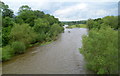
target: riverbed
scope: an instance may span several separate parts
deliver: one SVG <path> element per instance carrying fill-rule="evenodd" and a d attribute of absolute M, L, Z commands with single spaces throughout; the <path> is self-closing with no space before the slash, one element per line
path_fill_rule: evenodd
<path fill-rule="evenodd" d="M 11 60 L 3 63 L 2 68 L 3 68 L 2 70 L 3 74 L 86 74 L 90 73 L 85 67 L 85 62 L 84 58 L 82 54 L 80 54 L 79 49 L 80 48 L 82 47 L 82 37 L 83 35 L 87 35 L 88 32 L 86 28 L 74 28 L 72 29 L 65 29 L 64 33 L 60 34 L 60 35 L 57 40 L 52 42 L 52 43 L 46 45 L 38 46 L 33 47 L 28 49 L 26 53 L 15 57 Z"/>

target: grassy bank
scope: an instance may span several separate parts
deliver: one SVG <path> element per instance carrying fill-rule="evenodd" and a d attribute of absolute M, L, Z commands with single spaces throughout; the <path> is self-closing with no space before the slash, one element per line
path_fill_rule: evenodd
<path fill-rule="evenodd" d="M 87 25 L 85 24 L 79 24 L 77 25 L 71 25 L 65 28 L 87 28 Z"/>
<path fill-rule="evenodd" d="M 27 49 L 28 49 L 34 46 L 40 46 L 47 45 L 53 42 L 55 40 L 51 40 L 51 41 L 42 42 L 38 42 L 34 44 L 30 44 L 27 48 L 23 46 L 18 45 L 20 46 L 19 47 L 17 46 L 13 47 L 13 45 L 9 45 L 2 48 L 0 48 L 0 61 L 7 61 L 11 59 L 13 59 L 11 58 L 17 55 L 25 53 Z M 15 43 L 16 45 L 18 44 L 16 43 Z M 16 48 L 16 49 L 15 50 L 15 48 Z M 16 52 L 16 53 L 15 54 L 15 52 Z"/>

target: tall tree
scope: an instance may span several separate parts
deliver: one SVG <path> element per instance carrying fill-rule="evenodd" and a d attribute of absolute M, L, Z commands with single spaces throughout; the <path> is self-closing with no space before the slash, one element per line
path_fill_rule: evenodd
<path fill-rule="evenodd" d="M 5 3 L 0 1 L 0 6 L 1 4 L 0 8 L 0 12 L 2 12 L 2 16 L 3 18 L 8 17 L 12 18 L 13 16 L 14 15 L 12 10 L 8 8 L 10 7 L 7 5 L 5 5 Z"/>
<path fill-rule="evenodd" d="M 18 14 L 24 11 L 32 10 L 30 9 L 32 8 L 27 5 L 24 5 L 20 7 L 19 10 Z"/>
<path fill-rule="evenodd" d="M 10 9 L 3 9 L 2 14 L 3 18 L 8 17 L 13 18 L 13 14 L 14 15 L 12 10 Z"/>
<path fill-rule="evenodd" d="M 44 13 L 43 11 L 35 10 L 34 13 L 37 18 L 43 18 L 45 14 Z"/>

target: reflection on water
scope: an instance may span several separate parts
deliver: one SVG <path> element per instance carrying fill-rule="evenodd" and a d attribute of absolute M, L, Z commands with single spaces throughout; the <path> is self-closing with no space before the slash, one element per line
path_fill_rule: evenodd
<path fill-rule="evenodd" d="M 50 44 L 42 46 L 39 46 L 28 49 L 28 52 L 26 53 L 15 57 L 11 60 L 7 62 L 3 63 L 3 73 L 6 74 L 84 74 L 89 73 L 88 70 L 85 69 L 85 63 L 83 57 L 79 52 L 78 47 L 79 49 L 82 45 L 82 35 L 86 35 L 87 33 L 87 29 L 83 28 L 75 28 L 73 29 L 65 29 L 65 32 L 61 34 L 59 38 L 55 41 Z M 69 30 L 70 32 L 70 33 L 68 32 Z"/>

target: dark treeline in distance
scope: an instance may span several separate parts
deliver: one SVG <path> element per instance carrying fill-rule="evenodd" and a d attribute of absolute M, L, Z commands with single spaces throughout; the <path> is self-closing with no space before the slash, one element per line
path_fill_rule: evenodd
<path fill-rule="evenodd" d="M 83 20 L 79 21 L 62 21 L 63 24 L 68 25 L 73 25 L 82 24 L 86 24 L 86 20 Z"/>
<path fill-rule="evenodd" d="M 89 19 L 87 22 L 87 26 L 89 29 L 89 31 L 88 36 L 83 36 L 83 45 L 81 49 L 80 48 L 80 52 L 84 55 L 85 59 L 87 62 L 87 68 L 93 71 L 98 74 L 118 74 L 118 30 L 120 27 L 118 24 L 118 16 L 107 16 L 103 18 L 93 19 Z"/>
<path fill-rule="evenodd" d="M 26 48 L 27 48 L 34 44 L 39 42 L 40 43 L 49 42 L 56 39 L 57 35 L 62 32 L 64 31 L 64 29 L 62 23 L 56 18 L 55 17 L 38 10 L 32 10 L 29 6 L 25 5 L 24 5 L 20 7 L 18 12 L 17 15 L 14 15 L 14 12 L 10 9 L 8 5 L 4 4 L 4 2 L 0 2 L 1 7 L 1 11 L 0 11 L 2 14 L 0 15 L 2 18 L 2 22 L 0 24 L 2 24 L 2 33 L 1 37 L 2 37 L 1 49 L 3 49 L 2 52 L 2 61 L 5 61 L 11 59 L 11 57 L 12 57 L 18 54 L 24 53 Z"/>

